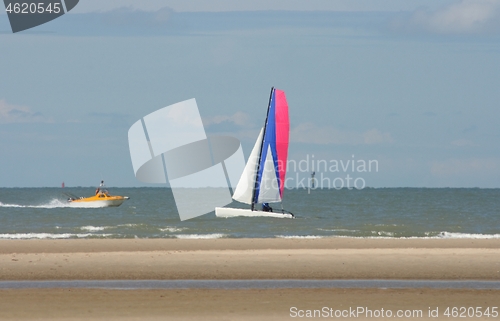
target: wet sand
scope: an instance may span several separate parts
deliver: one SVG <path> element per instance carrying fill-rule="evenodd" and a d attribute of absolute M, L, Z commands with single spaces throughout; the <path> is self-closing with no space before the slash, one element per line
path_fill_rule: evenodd
<path fill-rule="evenodd" d="M 56 240 L 0 241 L 0 280 L 91 280 L 114 279 L 411 279 L 452 280 L 457 279 L 500 280 L 500 240 L 435 240 L 361 239 L 331 238 L 327 239 L 230 239 L 204 240 Z"/>
<path fill-rule="evenodd" d="M 365 239 L 330 238 L 326 239 L 232 239 L 198 240 L 155 239 L 147 240 L 0 240 L 0 280 L 93 280 L 118 279 L 369 279 L 485 280 L 500 280 L 500 240 L 424 239 Z M 274 289 L 221 290 L 209 289 L 169 290 L 38 289 L 0 290 L 0 320 L 46 319 L 57 320 L 77 320 L 81 319 L 126 320 L 208 319 L 215 320 L 277 320 L 292 319 L 290 309 L 295 306 L 298 310 L 311 310 L 329 307 L 334 310 L 347 308 L 368 307 L 375 309 L 420 309 L 427 316 L 429 307 L 440 309 L 440 315 L 446 307 L 483 307 L 500 305 L 500 291 L 491 290 L 411 289 Z M 441 314 L 438 319 L 448 319 Z"/>
<path fill-rule="evenodd" d="M 105 290 L 83 289 L 55 289 L 41 290 L 0 290 L 0 320 L 194 320 L 287 320 L 312 318 L 298 318 L 302 315 L 307 316 L 307 311 L 328 309 L 327 319 L 335 319 L 335 313 L 346 316 L 349 310 L 349 319 L 398 320 L 406 319 L 415 320 L 447 320 L 454 319 L 444 316 L 447 307 L 481 307 L 481 311 L 500 305 L 498 291 L 488 290 L 380 289 L 314 289 L 216 290 L 197 289 L 185 290 Z M 485 320 L 497 320 L 490 316 L 481 318 L 473 317 L 464 319 Z M 437 307 L 438 318 L 429 318 L 429 310 L 436 311 Z M 402 318 L 395 318 L 398 311 L 402 311 Z M 361 312 L 354 318 L 350 311 Z M 392 317 L 387 318 L 387 310 L 391 310 Z M 409 313 L 413 318 L 404 317 L 404 313 Z M 381 317 L 382 308 L 386 317 Z M 372 315 L 367 314 L 367 310 L 372 310 Z"/>

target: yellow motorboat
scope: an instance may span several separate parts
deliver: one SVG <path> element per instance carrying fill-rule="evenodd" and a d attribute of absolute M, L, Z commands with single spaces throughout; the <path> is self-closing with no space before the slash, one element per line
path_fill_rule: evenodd
<path fill-rule="evenodd" d="M 104 207 L 116 207 L 121 205 L 124 201 L 130 198 L 126 196 L 118 196 L 110 195 L 108 191 L 104 187 L 103 182 L 101 182 L 101 186 L 96 189 L 96 195 L 92 196 L 84 198 L 85 197 L 70 197 L 68 200 L 72 206 L 77 207 L 99 208 Z"/>

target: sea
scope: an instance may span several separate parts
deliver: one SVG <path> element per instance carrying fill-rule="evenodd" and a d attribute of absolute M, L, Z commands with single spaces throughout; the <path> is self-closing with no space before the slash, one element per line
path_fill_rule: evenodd
<path fill-rule="evenodd" d="M 286 189 L 282 207 L 295 215 L 296 219 L 265 218 L 259 217 L 216 218 L 214 212 L 186 221 L 180 221 L 171 189 L 165 188 L 109 188 L 110 194 L 129 196 L 128 200 L 119 207 L 105 208 L 74 208 L 69 205 L 66 193 L 81 196 L 91 196 L 94 192 L 94 187 L 60 188 L 0 188 L 0 239 L 73 239 L 168 238 L 191 239 L 242 238 L 315 238 L 338 237 L 373 238 L 500 238 L 500 189 L 458 188 L 384 188 L 346 189 Z M 281 210 L 280 203 L 271 204 L 276 212 Z M 244 208 L 248 206 L 234 202 L 230 206 Z"/>

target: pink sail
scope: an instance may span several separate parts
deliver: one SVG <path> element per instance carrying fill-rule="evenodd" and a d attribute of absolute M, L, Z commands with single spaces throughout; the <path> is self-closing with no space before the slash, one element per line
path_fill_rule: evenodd
<path fill-rule="evenodd" d="M 252 199 L 252 203 L 282 202 L 283 197 L 287 164 L 289 137 L 289 123 L 288 106 L 284 92 L 273 88 L 271 93 L 262 142 L 260 149 L 259 161 L 255 178 L 255 185 Z"/>
<path fill-rule="evenodd" d="M 275 111 L 276 133 L 276 148 L 278 164 L 279 182 L 280 184 L 279 189 L 281 198 L 283 197 L 283 193 L 285 185 L 285 178 L 286 172 L 288 151 L 289 139 L 289 128 L 290 130 L 289 120 L 288 105 L 286 99 L 285 92 L 281 90 L 275 89 Z"/>

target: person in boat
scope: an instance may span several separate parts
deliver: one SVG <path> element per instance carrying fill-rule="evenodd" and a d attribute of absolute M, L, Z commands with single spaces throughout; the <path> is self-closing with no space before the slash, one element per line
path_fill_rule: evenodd
<path fill-rule="evenodd" d="M 99 186 L 100 187 L 97 187 L 95 194 L 96 195 L 100 193 L 98 192 L 104 191 L 103 189 L 104 185 L 104 181 L 102 179 L 101 182 Z"/>
<path fill-rule="evenodd" d="M 267 212 L 273 212 L 273 210 L 269 204 L 270 203 L 262 203 L 262 211 Z"/>

